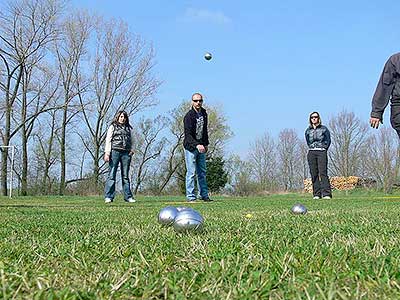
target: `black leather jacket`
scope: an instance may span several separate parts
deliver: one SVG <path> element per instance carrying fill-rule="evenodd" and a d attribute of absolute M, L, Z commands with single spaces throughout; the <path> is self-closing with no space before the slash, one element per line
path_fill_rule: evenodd
<path fill-rule="evenodd" d="M 323 148 L 327 150 L 331 144 L 331 140 L 330 133 L 327 127 L 323 125 L 318 125 L 315 129 L 311 126 L 308 127 L 305 132 L 305 138 L 309 149 L 318 148 Z"/>
<path fill-rule="evenodd" d="M 209 146 L 208 129 L 208 115 L 205 109 L 201 107 L 201 113 L 204 119 L 204 123 L 203 127 L 202 136 L 200 139 L 196 139 L 196 118 L 197 114 L 193 107 L 187 113 L 184 118 L 184 139 L 183 144 L 185 149 L 192 151 L 196 150 L 197 145 Z"/>

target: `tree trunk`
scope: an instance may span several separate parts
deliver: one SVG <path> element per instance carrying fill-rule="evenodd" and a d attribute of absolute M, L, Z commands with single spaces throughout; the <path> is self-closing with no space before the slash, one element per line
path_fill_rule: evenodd
<path fill-rule="evenodd" d="M 60 178 L 59 195 L 64 195 L 65 193 L 66 181 L 66 151 L 65 147 L 66 141 L 66 132 L 67 114 L 68 110 L 66 105 L 63 110 L 63 114 L 61 130 L 60 154 L 60 158 L 61 170 Z M 67 94 L 66 97 L 68 97 Z"/>
<path fill-rule="evenodd" d="M 98 164 L 98 160 L 95 156 L 93 167 L 93 183 L 94 183 L 96 187 L 96 191 L 99 190 L 100 186 L 100 169 Z"/>
<path fill-rule="evenodd" d="M 27 195 L 27 180 L 28 168 L 27 141 L 26 130 L 25 126 L 23 126 L 22 131 L 22 165 L 21 184 L 21 193 L 22 197 Z"/>
<path fill-rule="evenodd" d="M 1 178 L 1 187 L 2 185 L 3 196 L 7 196 L 8 193 L 7 188 L 7 181 L 8 175 L 7 177 L 8 162 L 7 157 L 8 159 L 8 154 L 9 150 L 8 147 L 4 147 L 2 153 L 2 157 Z M 3 135 L 3 145 L 5 146 L 9 146 L 10 138 L 11 113 L 11 107 L 7 106 L 5 118 L 6 118 L 5 131 Z M 6 102 L 8 103 L 7 99 L 9 98 L 6 94 Z"/>
<path fill-rule="evenodd" d="M 7 160 L 8 154 L 8 148 L 3 148 L 1 152 L 2 161 L 1 172 L 1 184 L 2 188 L 3 196 L 7 196 L 8 193 L 7 188 L 7 168 L 8 164 Z"/>
<path fill-rule="evenodd" d="M 21 184 L 21 195 L 26 197 L 27 193 L 27 182 L 28 166 L 27 141 L 28 143 L 27 128 L 26 120 L 27 112 L 27 87 L 28 81 L 26 72 L 24 72 L 24 77 L 23 75 L 21 83 L 22 89 L 22 94 L 21 117 L 21 121 L 23 125 L 21 129 L 22 155 L 22 161 Z"/>

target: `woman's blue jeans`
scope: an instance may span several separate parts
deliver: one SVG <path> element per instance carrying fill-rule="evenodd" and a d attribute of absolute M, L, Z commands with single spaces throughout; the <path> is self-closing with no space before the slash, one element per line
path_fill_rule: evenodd
<path fill-rule="evenodd" d="M 192 201 L 196 200 L 195 189 L 195 179 L 197 174 L 198 187 L 200 196 L 203 200 L 204 199 L 208 198 L 208 188 L 206 178 L 206 153 L 200 153 L 197 149 L 192 152 L 185 149 L 185 159 L 187 172 L 186 173 L 186 197 L 188 201 Z"/>
<path fill-rule="evenodd" d="M 119 165 L 120 165 L 121 173 L 122 186 L 123 190 L 124 198 L 126 200 L 132 197 L 132 193 L 130 187 L 129 172 L 131 160 L 131 155 L 129 155 L 129 151 L 122 151 L 112 150 L 111 153 L 109 163 L 109 168 L 108 177 L 105 186 L 105 198 L 114 199 L 115 195 L 116 173 Z"/>

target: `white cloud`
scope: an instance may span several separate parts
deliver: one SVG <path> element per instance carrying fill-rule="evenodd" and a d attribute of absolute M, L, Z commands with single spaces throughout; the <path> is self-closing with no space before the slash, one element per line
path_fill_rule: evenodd
<path fill-rule="evenodd" d="M 211 22 L 221 24 L 228 24 L 232 22 L 232 20 L 223 13 L 218 11 L 211 11 L 203 9 L 199 9 L 190 8 L 186 9 L 186 10 L 182 20 L 187 22 L 191 22 L 195 21 L 200 22 Z"/>

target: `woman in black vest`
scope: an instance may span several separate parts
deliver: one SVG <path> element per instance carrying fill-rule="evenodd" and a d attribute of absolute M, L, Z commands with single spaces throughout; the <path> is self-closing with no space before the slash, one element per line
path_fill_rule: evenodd
<path fill-rule="evenodd" d="M 129 172 L 132 153 L 133 155 L 133 148 L 132 126 L 130 125 L 128 116 L 125 111 L 118 111 L 115 116 L 107 132 L 106 139 L 104 160 L 109 163 L 109 172 L 105 187 L 105 203 L 109 203 L 113 202 L 115 195 L 115 188 L 116 174 L 119 164 L 121 169 L 121 175 L 123 192 L 125 201 L 132 203 L 136 201 L 133 196 L 130 187 Z"/>
<path fill-rule="evenodd" d="M 309 148 L 307 156 L 311 177 L 313 189 L 313 199 L 320 199 L 321 197 L 325 199 L 331 199 L 332 195 L 331 188 L 327 172 L 328 159 L 327 154 L 328 149 L 331 143 L 330 132 L 326 126 L 322 125 L 319 113 L 317 112 L 311 112 L 309 119 L 309 127 L 306 129 L 305 134 L 306 141 Z"/>

